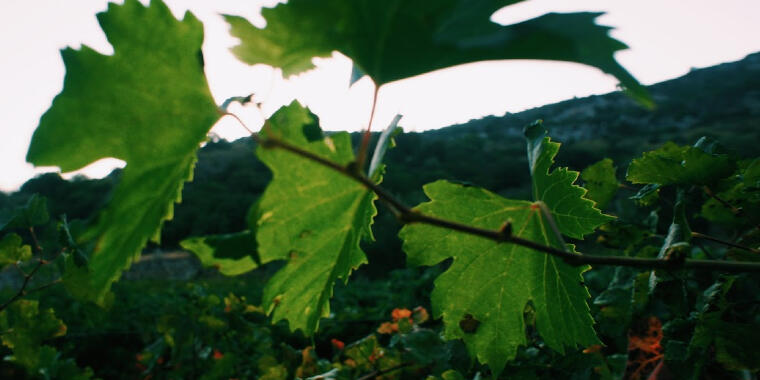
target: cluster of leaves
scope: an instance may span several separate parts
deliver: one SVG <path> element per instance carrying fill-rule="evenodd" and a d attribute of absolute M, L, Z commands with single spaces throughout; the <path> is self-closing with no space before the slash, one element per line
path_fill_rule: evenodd
<path fill-rule="evenodd" d="M 532 201 L 508 199 L 478 187 L 438 180 L 423 187 L 429 200 L 408 211 L 383 196 L 407 223 L 400 233 L 410 265 L 449 265 L 436 280 L 431 297 L 432 317 L 443 321 L 442 338 L 463 341 L 467 351 L 497 377 L 511 361 L 541 362 L 527 353 L 532 346 L 563 354 L 600 344 L 587 300 L 591 297 L 583 279 L 590 266 L 569 263 L 579 255 L 566 238 L 579 242 L 604 224 L 627 255 L 651 254 L 674 265 L 704 253 L 693 248 L 689 208 L 696 193 L 710 195 L 699 214 L 711 222 L 728 225 L 743 236 L 735 246 L 753 244 L 757 206 L 757 161 L 736 161 L 706 139 L 689 148 L 669 144 L 632 162 L 626 180 L 645 185 L 633 198 L 647 207 L 673 202 L 672 221 L 661 244 L 647 248 L 658 226 L 639 234 L 627 224 L 608 224 L 613 218 L 596 208 L 611 202 L 617 189 L 613 164 L 607 160 L 583 172 L 591 192 L 575 184 L 580 173 L 553 165 L 559 148 L 539 122 L 526 127 L 528 168 L 531 175 Z M 29 162 L 74 170 L 103 157 L 116 157 L 128 162 L 109 202 L 96 220 L 74 234 L 62 223 L 68 255 L 62 277 L 67 290 L 76 297 L 107 305 L 113 297 L 108 289 L 151 239 L 157 240 L 163 221 L 170 218 L 184 182 L 190 179 L 198 147 L 221 114 L 212 100 L 203 71 L 201 24 L 189 11 L 180 22 L 160 0 L 145 6 L 135 0 L 126 0 L 123 5 L 112 5 L 97 17 L 116 53 L 109 57 L 87 48 L 62 51 L 67 71 L 63 90 L 40 120 L 27 156 Z M 202 372 L 211 377 L 257 374 L 277 378 L 291 376 L 278 360 L 265 355 L 256 360 L 238 358 L 219 344 L 270 345 L 265 331 L 246 323 L 251 316 L 269 315 L 274 323 L 286 319 L 290 329 L 312 336 L 330 312 L 330 302 L 336 282 L 346 283 L 352 272 L 367 261 L 360 242 L 373 239 L 372 226 L 384 168 L 380 163 L 389 140 L 379 145 L 366 178 L 362 173 L 367 145 L 360 145 L 357 159 L 348 133 L 323 134 L 314 115 L 295 101 L 273 114 L 257 137 L 261 143 L 255 155 L 272 171 L 272 179 L 260 199 L 250 206 L 248 230 L 233 235 L 200 237 L 183 242 L 183 246 L 196 252 L 205 264 L 216 266 L 225 274 L 238 274 L 270 262 L 285 262 L 264 286 L 260 310 L 239 298 L 198 295 L 201 317 L 189 322 L 181 313 L 161 319 L 157 328 L 163 334 L 139 356 L 137 365 L 146 372 L 165 370 L 197 375 L 177 365 L 188 357 L 212 361 Z M 233 50 L 244 63 L 277 65 L 288 76 L 311 68 L 311 58 L 338 51 L 353 59 L 357 76 L 368 75 L 377 86 L 454 65 L 496 59 L 549 59 L 589 64 L 617 77 L 626 91 L 647 106 L 651 102 L 645 90 L 611 56 L 624 46 L 593 21 L 596 13 L 550 14 L 507 27 L 488 21 L 493 11 L 519 1 L 404 1 L 296 0 L 262 11 L 268 26 L 260 30 L 238 16 L 225 17 L 242 43 Z M 701 328 L 680 357 L 684 362 L 715 346 L 719 360 L 727 369 L 748 369 L 748 360 L 731 355 L 736 349 L 726 337 L 742 334 L 743 329 L 715 327 L 715 319 L 733 315 L 730 302 L 715 316 L 702 313 L 688 319 L 693 302 L 685 288 L 705 285 L 687 275 L 660 270 L 640 275 L 621 269 L 613 280 L 619 295 L 634 292 L 633 304 L 607 293 L 609 305 L 625 308 L 615 316 L 635 320 L 635 311 L 655 313 L 658 302 L 678 309 L 667 317 L 684 319 L 682 325 L 664 326 L 665 335 Z M 340 349 L 357 367 L 380 372 L 405 364 L 404 355 L 412 355 L 417 366 L 434 366 L 445 353 L 410 348 L 443 346 L 440 334 L 421 328 L 401 312 L 381 331 L 397 333 L 383 352 L 374 336 Z M 296 376 L 318 375 L 324 366 L 309 349 L 302 351 Z M 497 232 L 513 245 L 444 227 L 440 224 Z M 13 256 L 23 258 L 27 251 L 12 237 Z M 217 317 L 214 309 L 237 310 L 225 319 Z M 679 361 L 666 342 L 664 360 Z M 462 376 L 435 368 L 444 379 Z M 423 224 L 420 215 L 447 223 Z M 711 252 L 730 260 L 736 253 Z M 612 373 L 611 367 L 598 366 L 600 374 Z M 341 367 L 328 376 L 343 376 Z"/>
<path fill-rule="evenodd" d="M 22 376 L 24 372 L 46 379 L 66 378 L 71 379 L 90 379 L 94 373 L 88 368 L 80 369 L 72 359 L 64 358 L 56 348 L 48 343 L 66 334 L 68 328 L 55 314 L 53 308 L 41 308 L 38 301 L 23 299 L 24 295 L 55 285 L 66 265 L 86 265 L 86 256 L 73 241 L 65 217 L 59 222 L 52 221 L 48 213 L 46 198 L 33 196 L 25 206 L 0 216 L 0 269 L 12 286 L 2 292 L 3 299 L 0 305 L 0 337 L 3 346 L 1 350 L 10 350 L 10 355 L 5 356 L 5 361 L 24 370 L 19 372 L 11 366 L 2 369 L 10 376 Z"/>

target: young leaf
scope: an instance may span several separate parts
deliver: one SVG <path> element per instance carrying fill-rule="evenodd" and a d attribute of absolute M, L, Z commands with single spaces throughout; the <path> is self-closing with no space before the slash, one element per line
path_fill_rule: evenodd
<path fill-rule="evenodd" d="M 518 347 L 527 343 L 523 315 L 526 306 L 530 301 L 535 309 L 537 330 L 548 346 L 562 353 L 566 348 L 598 343 L 587 303 L 590 294 L 582 284 L 582 273 L 589 267 L 574 267 L 555 257 L 513 244 L 500 244 L 490 240 L 423 224 L 409 224 L 400 231 L 409 265 L 434 265 L 452 256 L 453 261 L 448 270 L 437 279 L 431 298 L 435 317 L 443 317 L 445 325 L 444 337 L 463 339 L 472 354 L 498 374 L 515 355 Z M 483 189 L 439 181 L 424 186 L 424 191 L 431 201 L 420 205 L 415 209 L 423 213 L 483 228 L 497 229 L 506 221 L 512 221 L 513 235 L 546 245 L 559 246 L 548 225 L 548 221 L 536 203 L 506 199 Z M 469 315 L 479 322 L 476 329 L 463 330 L 459 323 Z M 583 206 L 584 200 L 578 197 L 573 201 Z"/>
<path fill-rule="evenodd" d="M 580 173 L 563 168 L 557 168 L 550 172 L 549 171 L 559 150 L 561 143 L 552 142 L 540 120 L 525 128 L 528 151 L 528 158 L 533 185 L 533 194 L 534 200 L 544 202 L 549 209 L 561 233 L 573 238 L 580 239 L 585 235 L 591 233 L 599 226 L 613 219 L 613 217 L 602 214 L 600 210 L 595 207 L 593 201 L 586 198 L 587 191 L 583 188 L 574 184 Z"/>
<path fill-rule="evenodd" d="M 253 234 L 249 231 L 243 231 L 238 233 L 189 238 L 180 242 L 181 247 L 196 254 L 203 266 L 210 267 L 216 267 L 223 275 L 233 276 L 245 273 L 256 268 L 257 264 L 254 258 L 256 254 L 256 246 Z"/>
<path fill-rule="evenodd" d="M 80 297 L 102 302 L 109 287 L 139 254 L 146 241 L 151 237 L 157 240 L 162 221 L 172 217 L 173 203 L 179 200 L 183 183 L 191 178 L 196 151 L 209 129 L 219 117 L 204 75 L 201 48 L 203 37 L 202 24 L 189 12 L 181 22 L 175 19 L 168 8 L 159 0 L 155 0 L 147 8 L 135 0 L 126 0 L 123 5 L 110 4 L 106 12 L 98 14 L 98 20 L 114 50 L 111 56 L 103 55 L 84 45 L 79 51 L 69 48 L 62 51 L 66 72 L 63 90 L 54 100 L 52 106 L 42 117 L 33 137 L 26 159 L 37 166 L 59 166 L 64 172 L 78 169 L 101 158 L 114 157 L 126 161 L 127 165 L 110 202 L 100 215 L 96 223 L 82 236 L 82 240 L 94 242 L 95 249 L 90 256 L 88 268 L 75 268 L 66 275 L 65 282 L 70 291 Z"/>
<path fill-rule="evenodd" d="M 615 173 L 615 168 L 611 159 L 605 158 L 584 169 L 581 173 L 581 177 L 585 183 L 584 186 L 588 191 L 585 197 L 594 201 L 599 209 L 604 209 L 614 197 L 619 187 L 619 183 L 616 178 Z"/>
<path fill-rule="evenodd" d="M 626 179 L 632 183 L 641 184 L 658 184 L 663 185 L 686 184 L 705 184 L 729 176 L 735 168 L 734 162 L 725 154 L 712 154 L 696 146 L 680 146 L 668 141 L 664 146 L 656 150 L 644 153 L 642 157 L 634 159 L 628 169 Z"/>
<path fill-rule="evenodd" d="M 32 255 L 31 248 L 29 245 L 24 245 L 21 237 L 14 233 L 8 233 L 0 241 L 0 269 L 9 264 L 30 259 Z"/>
<path fill-rule="evenodd" d="M 284 150 L 259 147 L 257 155 L 273 172 L 273 178 L 260 200 L 257 215 L 256 235 L 261 261 L 287 260 L 287 264 L 271 278 L 263 293 L 263 303 L 273 316 L 274 321 L 288 319 L 291 330 L 302 329 L 306 335 L 316 331 L 319 319 L 327 315 L 334 282 L 339 279 L 346 281 L 352 270 L 367 260 L 359 245 L 361 239 L 372 239 L 370 226 L 376 213 L 374 203 L 375 195 L 359 183 L 333 170 Z M 349 134 L 338 133 L 316 139 L 308 139 L 304 131 L 316 128 L 316 120 L 308 110 L 296 102 L 275 112 L 262 132 L 262 139 L 276 138 L 342 165 L 347 165 L 354 161 Z"/>
<path fill-rule="evenodd" d="M 645 89 L 613 58 L 613 53 L 627 46 L 607 35 L 610 28 L 595 24 L 596 13 L 549 14 L 516 24 L 503 26 L 490 21 L 492 14 L 500 8 L 522 0 L 426 0 L 422 1 L 346 0 L 292 0 L 271 8 L 264 8 L 261 12 L 267 23 L 264 29 L 256 28 L 244 18 L 237 16 L 224 16 L 231 27 L 231 34 L 242 41 L 232 50 L 240 60 L 249 64 L 266 64 L 281 68 L 285 77 L 313 68 L 312 58 L 329 56 L 336 50 L 351 58 L 360 71 L 370 76 L 379 85 L 452 66 L 479 61 L 514 59 L 535 59 L 576 62 L 592 66 L 616 77 L 627 91 L 644 105 L 651 106 L 652 101 Z"/>

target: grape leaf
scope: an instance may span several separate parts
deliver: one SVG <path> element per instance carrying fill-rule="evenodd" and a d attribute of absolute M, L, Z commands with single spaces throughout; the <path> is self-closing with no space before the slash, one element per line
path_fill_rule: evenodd
<path fill-rule="evenodd" d="M 367 260 L 359 245 L 361 238 L 372 239 L 371 222 L 377 211 L 373 203 L 375 195 L 359 183 L 331 169 L 283 150 L 258 147 L 257 156 L 273 171 L 273 179 L 261 197 L 257 213 L 256 238 L 262 263 L 277 260 L 287 260 L 287 264 L 270 279 L 263 292 L 262 302 L 272 315 L 274 321 L 288 319 L 292 330 L 302 329 L 305 334 L 311 334 L 317 329 L 319 318 L 327 316 L 334 282 L 339 278 L 346 281 L 352 270 Z M 296 102 L 275 112 L 262 132 L 263 139 L 274 137 L 345 166 L 354 161 L 349 134 L 341 132 L 322 137 L 314 116 Z M 318 131 L 319 135 L 308 138 L 306 131 Z"/>
<path fill-rule="evenodd" d="M 237 16 L 224 16 L 231 27 L 231 34 L 242 41 L 232 50 L 240 60 L 249 64 L 265 64 L 281 68 L 284 75 L 289 76 L 313 68 L 312 57 L 328 57 L 335 50 L 351 58 L 359 71 L 368 75 L 379 85 L 451 66 L 480 61 L 512 59 L 535 59 L 576 62 L 593 66 L 618 78 L 623 88 L 644 105 L 651 106 L 652 101 L 644 87 L 613 59 L 613 53 L 627 46 L 608 36 L 609 27 L 599 26 L 594 21 L 599 13 L 548 14 L 516 24 L 503 26 L 490 21 L 491 14 L 505 6 L 522 0 L 427 0 L 423 1 L 347 0 L 292 0 L 261 11 L 267 23 L 264 29 L 256 28 L 244 18 Z"/>
<path fill-rule="evenodd" d="M 40 362 L 40 355 L 43 348 L 42 344 L 45 340 L 65 334 L 67 329 L 65 324 L 55 316 L 53 309 L 39 310 L 38 300 L 17 300 L 0 313 L 0 329 L 4 332 L 1 337 L 4 345 L 13 350 L 13 361 L 17 362 L 35 374 Z"/>
<path fill-rule="evenodd" d="M 431 297 L 434 315 L 444 319 L 446 339 L 462 338 L 472 354 L 498 374 L 507 361 L 515 357 L 518 346 L 527 344 L 523 314 L 526 304 L 532 303 L 536 313 L 536 326 L 547 345 L 560 352 L 577 344 L 588 345 L 598 343 L 586 302 L 589 297 L 581 275 L 589 267 L 574 267 L 555 257 L 513 244 L 500 244 L 493 241 L 429 225 L 413 224 L 404 227 L 400 233 L 409 265 L 433 265 L 453 256 L 453 262 L 447 271 L 437 278 Z M 424 186 L 424 191 L 431 201 L 420 205 L 415 209 L 423 213 L 483 228 L 496 229 L 506 221 L 511 220 L 513 235 L 547 245 L 558 246 L 545 217 L 535 203 L 518 200 L 509 200 L 483 189 L 439 181 Z M 466 332 L 458 324 L 468 314 L 481 323 L 474 331 Z"/>
<path fill-rule="evenodd" d="M 638 184 L 658 184 L 663 185 L 686 184 L 705 184 L 731 175 L 736 167 L 734 163 L 726 154 L 711 154 L 696 146 L 679 146 L 671 142 L 667 143 L 657 150 L 643 153 L 642 157 L 634 159 L 629 166 L 626 178 L 630 182 Z"/>
<path fill-rule="evenodd" d="M 584 186 L 588 191 L 585 197 L 594 201 L 599 209 L 604 209 L 614 197 L 619 187 L 619 183 L 616 178 L 615 173 L 615 168 L 611 159 L 605 158 L 584 169 L 581 173 L 581 177 L 584 182 Z"/>
<path fill-rule="evenodd" d="M 548 207 L 561 233 L 573 238 L 580 239 L 585 235 L 593 232 L 595 228 L 613 219 L 613 217 L 602 214 L 600 210 L 594 207 L 594 202 L 585 198 L 587 190 L 574 184 L 580 173 L 561 167 L 549 172 L 560 147 L 560 143 L 552 142 L 540 120 L 525 128 L 528 150 L 528 158 L 532 179 L 534 200 L 544 202 Z"/>
<path fill-rule="evenodd" d="M 203 266 L 217 268 L 223 275 L 233 276 L 245 273 L 256 268 L 257 264 L 254 258 L 256 254 L 256 246 L 253 234 L 249 231 L 243 231 L 238 233 L 206 236 L 186 239 L 180 242 L 181 247 L 196 254 Z"/>
<path fill-rule="evenodd" d="M 714 197 L 709 198 L 703 205 L 701 209 L 701 216 L 709 221 L 737 226 L 744 226 L 748 221 L 750 225 L 760 223 L 760 157 L 755 159 L 742 161 L 738 166 L 737 175 L 724 179 L 719 184 L 720 191 L 715 195 L 724 202 L 719 201 Z"/>
<path fill-rule="evenodd" d="M 576 345 L 589 345 L 599 343 L 593 328 L 593 321 L 586 301 L 590 296 L 583 283 L 582 273 L 590 267 L 574 267 L 555 257 L 514 244 L 500 244 L 493 241 L 429 225 L 411 224 L 404 227 L 399 234 L 410 265 L 434 265 L 452 256 L 454 262 L 437 280 L 431 297 L 435 316 L 444 318 L 446 338 L 463 338 L 471 353 L 498 374 L 509 360 L 515 357 L 518 347 L 527 343 L 523 313 L 529 302 L 535 311 L 537 330 L 549 347 L 560 352 Z M 529 166 L 533 177 L 534 202 L 506 199 L 483 189 L 440 181 L 424 186 L 424 191 L 431 201 L 417 206 L 416 210 L 426 214 L 488 229 L 497 229 L 509 220 L 513 235 L 546 245 L 571 250 L 573 245 L 561 246 L 550 225 L 555 222 L 559 232 L 570 237 L 581 238 L 612 218 L 595 209 L 593 201 L 583 198 L 586 190 L 573 184 L 579 173 L 561 167 L 549 172 L 560 145 L 551 141 L 538 121 L 526 128 Z M 469 319 L 479 322 L 474 329 L 464 329 L 461 322 Z M 541 201 L 550 211 L 552 220 L 541 211 Z"/>
<path fill-rule="evenodd" d="M 24 245 L 21 237 L 14 233 L 8 233 L 0 241 L 0 269 L 6 265 L 14 263 L 18 261 L 22 261 L 30 259 L 32 255 L 31 248 L 29 245 Z"/>
<path fill-rule="evenodd" d="M 25 205 L 18 208 L 7 214 L 0 222 L 0 230 L 13 228 L 20 229 L 24 229 L 45 224 L 50 220 L 47 205 L 47 198 L 32 194 Z"/>
<path fill-rule="evenodd" d="M 201 49 L 203 30 L 201 22 L 188 12 L 181 22 L 175 19 L 168 8 L 159 0 L 146 7 L 136 0 L 126 0 L 123 5 L 109 4 L 108 10 L 96 16 L 114 50 L 111 56 L 103 55 L 86 46 L 77 51 L 69 47 L 61 52 L 66 68 L 63 90 L 54 100 L 52 106 L 42 117 L 28 151 L 27 160 L 37 166 L 58 166 L 64 171 L 75 170 L 101 158 L 112 157 L 126 161 L 127 165 L 109 203 L 93 226 L 78 239 L 94 243 L 95 248 L 90 257 L 89 268 L 73 268 L 65 278 L 66 285 L 74 295 L 102 303 L 109 287 L 140 253 L 149 238 L 158 239 L 162 222 L 172 216 L 174 202 L 179 201 L 183 183 L 190 179 L 196 158 L 195 153 L 210 128 L 219 117 L 204 75 Z"/>

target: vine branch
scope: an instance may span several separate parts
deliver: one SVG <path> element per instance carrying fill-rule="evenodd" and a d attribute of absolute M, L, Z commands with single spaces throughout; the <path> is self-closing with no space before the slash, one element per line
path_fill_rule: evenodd
<path fill-rule="evenodd" d="M 575 254 L 550 246 L 543 245 L 511 234 L 510 228 L 502 228 L 498 230 L 486 229 L 424 214 L 410 208 L 359 171 L 354 164 L 343 166 L 272 136 L 268 136 L 263 139 L 255 132 L 250 135 L 265 149 L 277 148 L 282 149 L 331 169 L 355 180 L 377 195 L 379 199 L 389 206 L 402 224 L 421 223 L 449 229 L 492 240 L 501 243 L 512 243 L 557 257 L 573 266 L 590 265 L 621 266 L 651 269 L 665 269 L 669 270 L 686 269 L 696 269 L 737 273 L 750 272 L 760 273 L 760 262 L 749 262 L 691 259 L 645 258 L 618 256 L 583 255 Z M 236 117 L 238 121 L 242 123 L 240 119 Z"/>

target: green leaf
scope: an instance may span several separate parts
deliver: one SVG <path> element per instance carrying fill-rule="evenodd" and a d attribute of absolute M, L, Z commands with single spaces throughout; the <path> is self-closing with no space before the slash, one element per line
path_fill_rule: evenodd
<path fill-rule="evenodd" d="M 599 226 L 615 218 L 602 214 L 600 210 L 595 207 L 593 201 L 586 198 L 587 190 L 574 184 L 580 173 L 562 167 L 549 171 L 559 150 L 561 143 L 552 142 L 540 120 L 526 127 L 525 134 L 527 140 L 528 158 L 533 186 L 533 200 L 544 202 L 549 209 L 561 233 L 573 238 L 580 239 L 585 235 L 591 233 Z"/>
<path fill-rule="evenodd" d="M 32 256 L 31 247 L 28 245 L 24 245 L 21 237 L 13 232 L 4 236 L 0 241 L 0 269 L 6 265 L 30 259 Z"/>
<path fill-rule="evenodd" d="M 203 266 L 217 268 L 223 275 L 233 276 L 245 273 L 254 269 L 258 266 L 254 258 L 256 254 L 256 244 L 253 234 L 249 231 L 243 231 L 238 233 L 206 236 L 202 237 L 195 237 L 184 240 L 179 243 L 183 248 L 192 252 L 199 258 Z"/>
<path fill-rule="evenodd" d="M 15 210 L 8 216 L 4 220 L 0 220 L 0 230 L 7 228 L 27 229 L 33 227 L 45 224 L 49 221 L 49 214 L 47 208 L 47 198 L 32 194 L 25 205 Z"/>
<path fill-rule="evenodd" d="M 507 361 L 515 357 L 518 347 L 527 343 L 523 313 L 529 302 L 535 310 L 537 330 L 548 346 L 562 353 L 568 348 L 598 343 L 587 303 L 590 294 L 583 285 L 581 275 L 589 267 L 574 267 L 555 257 L 513 244 L 500 244 L 490 240 L 420 223 L 404 226 L 400 233 L 410 265 L 434 265 L 452 256 L 453 261 L 447 271 L 437 278 L 431 298 L 434 316 L 443 318 L 445 325 L 444 336 L 449 339 L 462 338 L 471 353 L 498 374 Z M 540 208 L 533 202 L 506 199 L 483 189 L 439 181 L 424 186 L 424 190 L 431 202 L 421 204 L 415 210 L 427 214 L 482 228 L 496 229 L 511 219 L 513 235 L 542 244 L 559 247 Z M 459 324 L 468 316 L 480 322 L 475 329 L 463 330 Z M 589 202 L 575 196 L 575 203 Z"/>
<path fill-rule="evenodd" d="M 634 159 L 628 169 L 626 179 L 632 183 L 641 184 L 658 184 L 663 185 L 686 184 L 706 184 L 719 179 L 727 177 L 733 173 L 735 166 L 734 162 L 726 154 L 711 154 L 696 146 L 679 146 L 669 141 L 659 149 L 645 153 L 639 158 Z"/>
<path fill-rule="evenodd" d="M 377 197 L 361 184 L 331 169 L 281 149 L 267 149 L 262 146 L 258 148 L 257 155 L 273 172 L 273 178 L 260 200 L 257 215 L 256 235 L 261 261 L 287 260 L 287 264 L 271 278 L 263 293 L 263 303 L 275 320 L 288 319 L 292 330 L 301 329 L 306 335 L 316 331 L 319 319 L 328 315 L 334 281 L 340 278 L 346 281 L 353 269 L 366 262 L 366 258 L 359 246 L 360 239 L 372 239 L 371 224 L 376 212 L 373 202 Z M 296 102 L 275 112 L 262 132 L 262 139 L 276 138 L 343 166 L 355 161 L 348 133 L 337 133 L 315 139 L 307 138 L 305 131 L 317 129 L 315 117 L 306 109 Z"/>
<path fill-rule="evenodd" d="M 51 338 L 66 334 L 66 327 L 61 320 L 56 317 L 52 309 L 39 310 L 38 301 L 21 299 L 14 302 L 6 309 L 0 312 L 0 331 L 4 331 L 1 336 L 3 345 L 13 350 L 13 361 L 17 362 L 31 372 L 35 374 L 40 365 L 40 359 L 44 341 Z"/>
<path fill-rule="evenodd" d="M 752 160 L 741 161 L 736 174 L 718 183 L 721 190 L 716 195 L 722 202 L 712 197 L 705 202 L 701 209 L 701 216 L 712 222 L 738 226 L 744 226 L 748 224 L 760 224 L 760 157 Z"/>
<path fill-rule="evenodd" d="M 492 14 L 504 6 L 520 2 L 520 0 L 426 0 L 422 1 L 346 0 L 293 0 L 262 10 L 262 15 L 266 20 L 266 27 L 260 30 L 240 16 L 224 16 L 231 27 L 231 34 L 242 41 L 232 50 L 240 60 L 249 64 L 265 64 L 281 68 L 286 77 L 313 68 L 312 57 L 329 57 L 335 50 L 351 58 L 360 71 L 370 76 L 378 86 L 390 82 L 457 65 L 480 61 L 515 59 L 535 59 L 576 62 L 592 66 L 616 77 L 628 93 L 647 106 L 654 104 L 646 91 L 613 57 L 613 53 L 627 46 L 607 35 L 610 28 L 594 24 L 599 13 L 548 14 L 516 24 L 503 26 L 490 21 Z"/>
<path fill-rule="evenodd" d="M 159 0 L 152 1 L 147 8 L 135 0 L 126 0 L 123 5 L 110 4 L 106 12 L 98 14 L 98 20 L 115 52 L 111 57 L 101 54 L 84 45 L 79 51 L 69 48 L 62 51 L 66 72 L 63 90 L 54 100 L 52 106 L 42 117 L 28 151 L 27 160 L 37 166 L 59 166 L 64 172 L 78 169 L 101 158 L 112 157 L 126 161 L 127 165 L 109 203 L 93 226 L 82 236 L 82 240 L 94 243 L 95 249 L 90 256 L 89 269 L 75 268 L 66 275 L 65 282 L 69 290 L 77 296 L 102 303 L 110 286 L 140 253 L 149 238 L 157 240 L 162 222 L 172 216 L 174 202 L 179 201 L 183 183 L 191 178 L 196 151 L 210 128 L 219 117 L 204 75 L 201 48 L 203 37 L 202 23 L 190 13 L 186 13 L 182 21 L 176 20 L 166 6 Z"/>
<path fill-rule="evenodd" d="M 616 170 L 611 159 L 605 158 L 584 169 L 581 173 L 581 178 L 584 182 L 584 186 L 588 191 L 585 197 L 594 201 L 599 209 L 604 209 L 614 197 L 619 187 L 619 183 L 616 178 L 615 174 Z"/>

